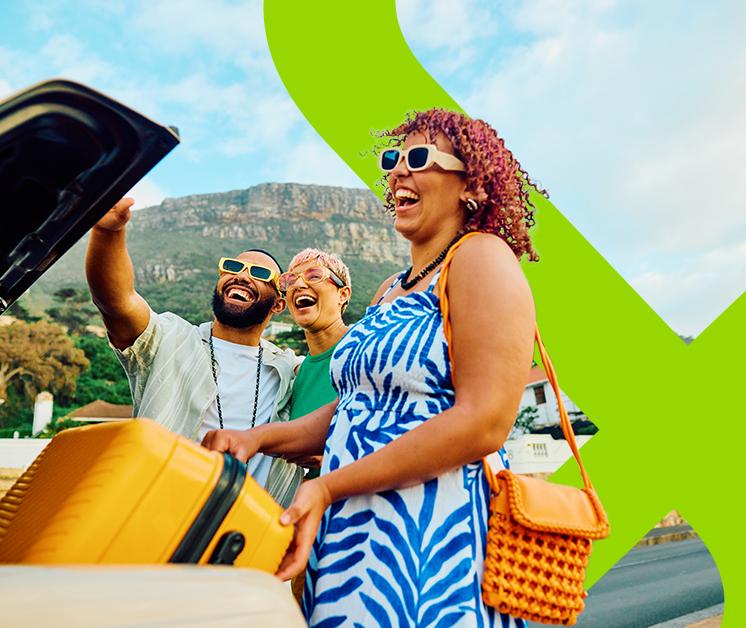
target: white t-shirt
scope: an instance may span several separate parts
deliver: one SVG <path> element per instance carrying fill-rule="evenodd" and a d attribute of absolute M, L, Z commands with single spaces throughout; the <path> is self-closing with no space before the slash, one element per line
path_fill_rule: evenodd
<path fill-rule="evenodd" d="M 258 347 L 237 344 L 213 337 L 215 360 L 218 366 L 218 392 L 220 398 L 224 429 L 245 430 L 250 428 L 255 398 L 258 357 Z M 267 423 L 272 415 L 280 384 L 280 378 L 275 369 L 263 363 L 261 372 L 255 426 Z M 258 453 L 248 461 L 248 471 L 257 482 L 264 487 L 266 483 L 272 458 Z M 200 442 L 208 430 L 220 428 L 217 404 L 217 400 L 208 408 L 197 438 Z"/>

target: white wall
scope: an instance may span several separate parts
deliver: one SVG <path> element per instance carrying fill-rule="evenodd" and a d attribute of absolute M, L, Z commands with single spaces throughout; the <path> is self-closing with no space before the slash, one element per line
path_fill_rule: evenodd
<path fill-rule="evenodd" d="M 0 439 L 0 467 L 7 468 L 25 468 L 29 466 L 51 439 L 27 439 Z"/>
<path fill-rule="evenodd" d="M 506 441 L 505 446 L 508 455 L 511 471 L 522 474 L 545 473 L 552 473 L 573 455 L 566 440 L 556 440 L 546 434 L 528 434 Z M 585 435 L 576 435 L 576 439 L 579 449 L 593 436 Z M 493 466 L 497 456 L 493 454 L 487 458 Z"/>
<path fill-rule="evenodd" d="M 280 333 L 290 332 L 294 329 L 295 325 L 291 323 L 287 323 L 276 321 L 270 321 L 270 322 L 264 331 L 262 336 L 273 336 Z"/>
<path fill-rule="evenodd" d="M 508 440 L 505 444 L 512 471 L 519 473 L 552 473 L 564 463 L 572 455 L 569 446 L 565 440 L 554 440 L 550 435 L 542 434 L 527 434 L 515 439 Z M 11 468 L 25 468 L 29 466 L 42 450 L 50 441 L 49 439 L 0 439 L 0 467 Z M 576 440 L 580 448 L 592 437 L 587 435 L 578 435 Z M 487 458 L 492 462 L 497 454 L 493 454 Z"/>

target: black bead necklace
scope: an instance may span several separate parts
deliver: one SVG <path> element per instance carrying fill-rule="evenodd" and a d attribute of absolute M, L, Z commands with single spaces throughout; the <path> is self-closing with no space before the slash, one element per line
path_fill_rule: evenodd
<path fill-rule="evenodd" d="M 211 325 L 210 332 L 209 343 L 213 378 L 216 386 L 216 397 L 220 430 L 224 428 L 223 419 L 219 392 L 217 391 L 218 385 L 217 372 L 216 367 L 217 363 L 214 354 L 213 330 Z M 255 427 L 255 423 L 257 411 L 259 393 L 260 379 L 262 364 L 263 348 L 260 341 L 258 352 L 258 358 L 256 382 L 252 417 L 251 428 Z"/>
<path fill-rule="evenodd" d="M 459 233 L 438 255 L 436 258 L 425 267 L 412 279 L 408 279 L 414 267 L 409 268 L 402 277 L 401 286 L 404 290 L 409 290 L 425 277 L 443 261 L 451 247 L 463 236 Z"/>

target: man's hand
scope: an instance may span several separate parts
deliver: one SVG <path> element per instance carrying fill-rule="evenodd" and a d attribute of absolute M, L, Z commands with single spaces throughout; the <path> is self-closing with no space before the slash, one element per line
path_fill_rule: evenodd
<path fill-rule="evenodd" d="M 121 231 L 129 221 L 131 216 L 131 208 L 135 202 L 133 198 L 123 198 L 118 202 L 96 223 L 95 227 L 101 229 L 108 231 Z"/>
<path fill-rule="evenodd" d="M 259 452 L 261 443 L 257 429 L 245 430 L 227 430 L 211 430 L 207 432 L 201 444 L 205 447 L 209 449 L 221 452 L 227 452 L 243 462 L 247 462 L 252 457 Z"/>
<path fill-rule="evenodd" d="M 305 482 L 301 485 L 291 506 L 281 515 L 280 522 L 284 525 L 295 525 L 295 532 L 294 537 L 276 574 L 279 579 L 287 580 L 302 572 L 305 567 L 324 512 L 331 505 L 331 495 L 322 477 Z"/>

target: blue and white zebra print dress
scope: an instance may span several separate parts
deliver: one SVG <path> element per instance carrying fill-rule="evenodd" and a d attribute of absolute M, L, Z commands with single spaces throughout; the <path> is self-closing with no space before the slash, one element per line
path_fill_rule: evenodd
<path fill-rule="evenodd" d="M 496 613 L 481 601 L 481 585 L 488 515 L 488 486 L 480 463 L 470 464 L 418 486 L 336 501 L 325 513 L 309 560 L 303 606 L 311 627 L 360 626 L 480 626 L 525 627 L 525 621 Z M 392 302 L 371 306 L 364 317 L 349 330 L 335 349 L 331 365 L 332 381 L 340 397 L 327 438 L 321 473 L 326 473 L 351 463 L 376 450 L 453 405 L 455 399 L 438 298 L 434 291 L 437 274 L 426 291 L 400 296 Z"/>

